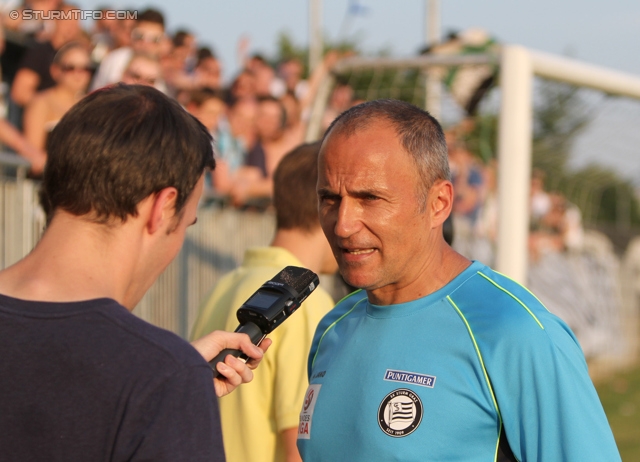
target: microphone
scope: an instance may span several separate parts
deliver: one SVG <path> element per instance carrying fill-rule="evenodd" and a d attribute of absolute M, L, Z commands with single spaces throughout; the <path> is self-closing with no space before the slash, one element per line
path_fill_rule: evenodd
<path fill-rule="evenodd" d="M 248 334 L 253 344 L 259 345 L 264 338 L 299 308 L 302 303 L 319 284 L 319 278 L 315 273 L 305 268 L 293 266 L 287 266 L 270 280 L 264 283 L 236 312 L 239 324 L 235 332 Z M 214 377 L 220 377 L 221 375 L 216 368 L 217 363 L 223 361 L 229 354 L 245 361 L 249 358 L 241 351 L 234 349 L 225 349 L 209 362 L 214 372 Z"/>

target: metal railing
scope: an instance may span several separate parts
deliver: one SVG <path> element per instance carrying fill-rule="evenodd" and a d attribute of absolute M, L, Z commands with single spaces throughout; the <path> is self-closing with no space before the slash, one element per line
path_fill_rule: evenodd
<path fill-rule="evenodd" d="M 27 178 L 27 173 L 30 166 L 29 162 L 18 155 L 6 152 L 0 152 L 0 265 L 4 268 L 16 262 L 28 253 L 39 239 L 44 228 L 45 219 L 37 200 L 39 184 Z"/>

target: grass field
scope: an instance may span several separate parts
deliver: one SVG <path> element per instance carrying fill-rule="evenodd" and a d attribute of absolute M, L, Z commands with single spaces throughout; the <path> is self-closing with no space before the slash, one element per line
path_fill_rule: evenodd
<path fill-rule="evenodd" d="M 634 368 L 624 372 L 616 374 L 610 378 L 597 382 L 596 387 L 611 426 L 619 449 L 624 462 L 633 462 L 640 461 L 640 364 Z"/>

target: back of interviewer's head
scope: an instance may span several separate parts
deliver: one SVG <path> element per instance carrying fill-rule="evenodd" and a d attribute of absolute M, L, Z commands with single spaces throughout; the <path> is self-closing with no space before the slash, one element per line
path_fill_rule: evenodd
<path fill-rule="evenodd" d="M 318 155 L 320 148 L 320 142 L 316 142 L 299 146 L 282 158 L 275 171 L 273 179 L 274 188 L 273 203 L 276 210 L 276 223 L 277 229 L 301 229 L 307 231 L 312 231 L 320 226 L 318 215 L 316 187 L 318 172 Z"/>
<path fill-rule="evenodd" d="M 49 136 L 47 144 L 48 157 L 43 180 L 41 199 L 49 222 L 59 209 L 77 216 L 83 216 L 98 223 L 109 223 L 137 215 L 137 206 L 143 199 L 168 187 L 177 189 L 176 214 L 180 212 L 205 169 L 214 167 L 211 139 L 207 129 L 177 103 L 150 86 L 120 84 L 95 91 L 84 98 L 67 112 Z"/>

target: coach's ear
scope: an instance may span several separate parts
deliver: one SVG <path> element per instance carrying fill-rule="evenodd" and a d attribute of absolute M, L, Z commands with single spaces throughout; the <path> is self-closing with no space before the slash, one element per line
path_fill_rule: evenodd
<path fill-rule="evenodd" d="M 430 190 L 429 195 L 431 208 L 432 222 L 433 227 L 441 226 L 451 213 L 453 205 L 453 186 L 451 182 L 447 180 L 437 180 Z"/>
<path fill-rule="evenodd" d="M 178 193 L 176 187 L 167 187 L 154 194 L 149 198 L 152 202 L 149 217 L 147 223 L 147 229 L 151 235 L 161 229 L 171 226 L 175 215 L 175 209 Z"/>

